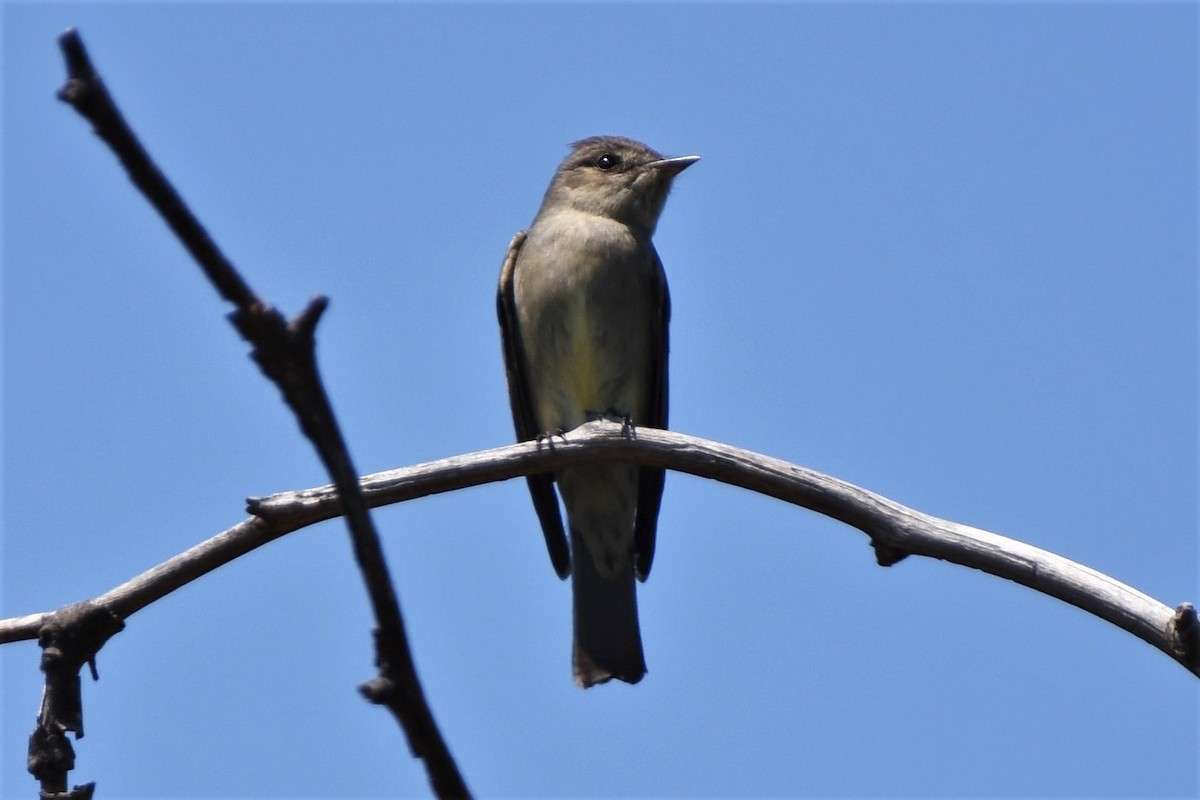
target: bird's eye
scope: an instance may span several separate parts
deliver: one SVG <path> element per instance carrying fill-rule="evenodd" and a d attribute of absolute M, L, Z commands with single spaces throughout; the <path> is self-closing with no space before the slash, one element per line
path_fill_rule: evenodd
<path fill-rule="evenodd" d="M 620 164 L 620 157 L 615 154 L 607 153 L 598 158 L 595 165 L 600 169 L 606 171 L 612 170 Z"/>

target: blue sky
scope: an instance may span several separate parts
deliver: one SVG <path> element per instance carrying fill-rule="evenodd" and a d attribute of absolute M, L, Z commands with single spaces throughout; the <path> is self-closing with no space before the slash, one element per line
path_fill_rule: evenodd
<path fill-rule="evenodd" d="M 76 24 L 128 120 L 227 253 L 259 292 L 292 315 L 316 292 L 332 298 L 318 336 L 321 365 L 358 467 L 365 473 L 505 444 L 512 440 L 493 297 L 504 246 L 530 220 L 569 141 L 601 132 L 633 136 L 668 154 L 703 157 L 677 181 L 656 238 L 673 290 L 671 426 L 829 472 L 926 512 L 1031 542 L 1112 575 L 1171 605 L 1197 598 L 1197 9 L 1194 4 L 426 5 L 7 5 L 3 6 L 3 616 L 34 612 L 97 595 L 244 518 L 243 497 L 328 482 L 276 393 L 256 371 L 213 291 L 80 118 L 53 97 L 65 74 L 54 38 Z M 650 673 L 642 683 L 578 691 L 570 681 L 570 588 L 553 577 L 525 488 L 519 480 L 411 502 L 377 514 L 428 697 L 470 786 L 482 796 L 1187 796 L 1198 792 L 1197 680 L 1155 649 L 1080 611 L 995 577 L 927 559 L 879 569 L 863 534 L 803 510 L 698 478 L 668 476 L 654 574 L 638 595 Z M 86 730 L 73 780 L 98 782 L 103 797 L 425 796 L 427 783 L 387 713 L 361 702 L 354 687 L 372 675 L 368 612 L 341 523 L 325 523 L 275 542 L 135 615 L 99 655 L 100 682 L 84 685 Z M 35 645 L 0 647 L 0 795 L 29 796 L 24 756 L 40 693 Z"/>

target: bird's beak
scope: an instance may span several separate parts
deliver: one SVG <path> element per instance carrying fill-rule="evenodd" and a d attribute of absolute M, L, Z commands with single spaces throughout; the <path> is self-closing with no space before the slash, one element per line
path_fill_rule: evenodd
<path fill-rule="evenodd" d="M 674 176 L 695 162 L 699 160 L 700 157 L 696 155 L 689 155 L 680 157 L 668 158 L 648 163 L 648 166 L 657 170 L 668 176 Z"/>

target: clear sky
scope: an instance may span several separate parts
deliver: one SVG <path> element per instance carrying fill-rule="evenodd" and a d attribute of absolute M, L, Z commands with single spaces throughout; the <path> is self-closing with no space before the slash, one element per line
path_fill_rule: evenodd
<path fill-rule="evenodd" d="M 321 365 L 358 466 L 364 473 L 492 447 L 513 440 L 494 307 L 495 281 L 509 237 L 529 223 L 570 141 L 601 132 L 637 137 L 667 154 L 703 157 L 677 181 L 656 238 L 673 290 L 671 425 L 677 430 L 768 453 L 857 483 L 923 511 L 1020 539 L 1083 562 L 1171 605 L 1200 598 L 1197 576 L 1197 6 L 1192 3 L 683 5 L 8 4 L 3 7 L 3 616 L 31 613 L 97 595 L 244 518 L 243 497 L 327 483 L 312 451 L 224 317 L 228 310 L 81 119 L 53 97 L 65 74 L 55 36 L 76 24 L 130 123 L 256 290 L 292 315 L 316 292 L 332 299 L 319 333 Z M 1011 582 L 922 558 L 880 569 L 864 535 L 803 509 L 676 473 L 668 477 L 654 573 L 639 593 L 649 672 L 643 683 L 580 691 L 570 682 L 570 587 L 555 579 L 522 481 L 491 485 L 383 509 L 379 521 L 428 697 L 470 786 L 482 796 L 1190 796 L 1198 788 L 1197 679 L 1158 651 L 1098 619 Z M 86 731 L 73 780 L 98 782 L 102 797 L 426 796 L 426 781 L 388 714 L 359 700 L 354 686 L 373 675 L 369 614 L 341 522 L 321 524 L 273 543 L 136 614 L 99 655 L 100 682 L 84 681 Z M 31 796 L 23 761 L 41 690 L 35 644 L 0 647 L 0 795 Z"/>

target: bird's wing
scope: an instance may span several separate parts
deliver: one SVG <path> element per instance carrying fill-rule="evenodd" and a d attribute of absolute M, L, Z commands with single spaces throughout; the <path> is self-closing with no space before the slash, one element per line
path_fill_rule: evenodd
<path fill-rule="evenodd" d="M 655 273 L 653 306 L 658 311 L 652 331 L 652 357 L 650 363 L 648 416 L 643 424 L 666 430 L 668 423 L 668 370 L 670 303 L 669 291 L 664 270 L 658 255 L 654 251 Z M 650 572 L 655 549 L 656 529 L 665 479 L 665 469 L 642 467 L 639 473 L 639 486 L 635 530 L 635 573 L 639 580 L 645 581 Z"/>
<path fill-rule="evenodd" d="M 515 303 L 515 270 L 519 251 L 526 238 L 526 232 L 522 231 L 515 236 L 510 244 L 502 267 L 497 296 L 497 309 L 501 330 L 510 402 L 518 441 L 528 441 L 546 432 L 539 430 L 536 422 Z M 571 572 L 570 555 L 551 473 L 539 473 L 526 478 L 538 518 L 542 528 L 551 562 L 559 577 L 565 579 Z"/>

